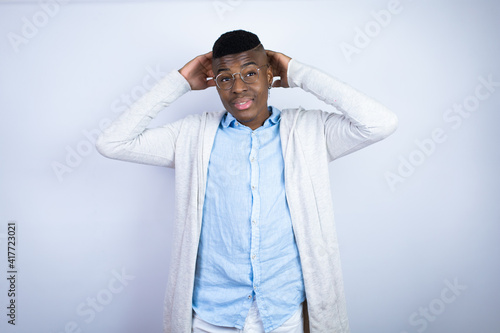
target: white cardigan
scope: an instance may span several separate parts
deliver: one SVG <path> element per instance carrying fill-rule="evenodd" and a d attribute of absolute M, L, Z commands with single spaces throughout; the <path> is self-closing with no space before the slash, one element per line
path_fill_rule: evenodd
<path fill-rule="evenodd" d="M 291 87 L 299 87 L 336 108 L 340 113 L 330 113 L 319 110 L 285 109 L 281 115 L 280 134 L 285 165 L 285 188 L 301 262 L 307 301 L 307 312 L 310 332 L 341 333 L 349 332 L 337 237 L 335 228 L 328 169 L 328 162 L 374 143 L 388 136 L 397 128 L 397 117 L 379 103 L 332 77 L 292 59 L 288 69 L 288 81 Z M 192 320 L 192 295 L 206 184 L 207 170 L 214 138 L 221 119 L 225 112 L 207 112 L 190 116 L 162 127 L 151 129 L 146 128 L 159 111 L 190 90 L 189 84 L 178 71 L 173 71 L 164 77 L 161 81 L 123 113 L 97 140 L 97 148 L 100 153 L 110 158 L 169 167 L 175 167 L 176 195 L 176 211 L 172 260 L 165 300 L 164 319 L 164 333 L 190 333 Z"/>

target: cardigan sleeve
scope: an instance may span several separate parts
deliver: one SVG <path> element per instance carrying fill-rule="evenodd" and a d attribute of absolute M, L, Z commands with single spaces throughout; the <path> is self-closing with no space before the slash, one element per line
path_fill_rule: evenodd
<path fill-rule="evenodd" d="M 170 167 L 174 167 L 175 151 L 175 143 L 178 135 L 182 120 L 160 127 L 151 129 L 147 128 L 152 119 L 164 108 L 168 106 L 181 96 L 190 90 L 189 82 L 176 70 L 163 77 L 154 87 L 135 102 L 108 127 L 98 138 L 96 142 L 96 148 L 103 155 L 110 158 L 133 162 Z"/>
<path fill-rule="evenodd" d="M 324 128 L 329 160 L 333 160 L 351 153 L 383 139 L 393 133 L 397 126 L 397 118 L 395 114 L 378 102 L 353 88 L 345 83 L 314 68 L 301 63 L 293 58 L 289 63 L 287 75 L 290 87 L 299 87 L 304 90 L 311 93 L 324 102 L 335 107 L 340 113 L 322 113 L 324 117 Z"/>

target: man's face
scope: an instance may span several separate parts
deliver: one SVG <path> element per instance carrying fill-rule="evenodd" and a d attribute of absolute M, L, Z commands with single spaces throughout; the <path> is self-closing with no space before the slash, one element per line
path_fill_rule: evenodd
<path fill-rule="evenodd" d="M 248 126 L 253 130 L 261 126 L 269 116 L 269 112 L 267 108 L 268 88 L 271 84 L 273 79 L 272 70 L 268 65 L 267 56 L 264 50 L 251 50 L 240 53 L 226 56 L 212 60 L 212 66 L 215 77 L 221 73 L 228 73 L 232 74 L 241 72 L 244 67 L 250 65 L 254 65 L 260 67 L 258 80 L 254 83 L 248 84 L 241 79 L 240 75 L 235 75 L 234 85 L 228 90 L 224 90 L 217 87 L 220 98 L 226 110 L 232 114 L 234 118 L 244 125 Z"/>

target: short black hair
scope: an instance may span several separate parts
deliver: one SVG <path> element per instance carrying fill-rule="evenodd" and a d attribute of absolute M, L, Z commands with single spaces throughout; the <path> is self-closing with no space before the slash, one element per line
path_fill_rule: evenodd
<path fill-rule="evenodd" d="M 228 55 L 235 54 L 243 52 L 248 51 L 255 48 L 261 44 L 258 36 L 253 33 L 243 30 L 233 30 L 235 31 L 230 31 L 223 34 L 218 38 L 214 44 L 212 49 L 213 53 L 213 59 L 219 58 Z"/>

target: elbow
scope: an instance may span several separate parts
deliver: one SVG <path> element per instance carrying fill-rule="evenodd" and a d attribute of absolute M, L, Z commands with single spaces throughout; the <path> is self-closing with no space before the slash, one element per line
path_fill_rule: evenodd
<path fill-rule="evenodd" d="M 102 155 L 109 158 L 113 158 L 115 149 L 114 148 L 110 141 L 108 140 L 104 134 L 101 134 L 97 139 L 95 143 L 96 150 Z"/>
<path fill-rule="evenodd" d="M 130 142 L 117 140 L 117 139 L 106 135 L 106 133 L 102 133 L 97 139 L 95 145 L 97 151 L 103 156 L 111 159 L 122 160 L 130 160 Z"/>
<path fill-rule="evenodd" d="M 398 118 L 395 113 L 391 112 L 389 116 L 388 117 L 386 125 L 384 127 L 384 137 L 388 137 L 390 135 L 395 132 L 398 126 Z"/>
<path fill-rule="evenodd" d="M 387 115 L 384 117 L 384 121 L 376 127 L 372 128 L 371 133 L 371 141 L 376 142 L 382 140 L 386 138 L 395 132 L 398 126 L 398 119 L 395 113 L 389 111 Z"/>

